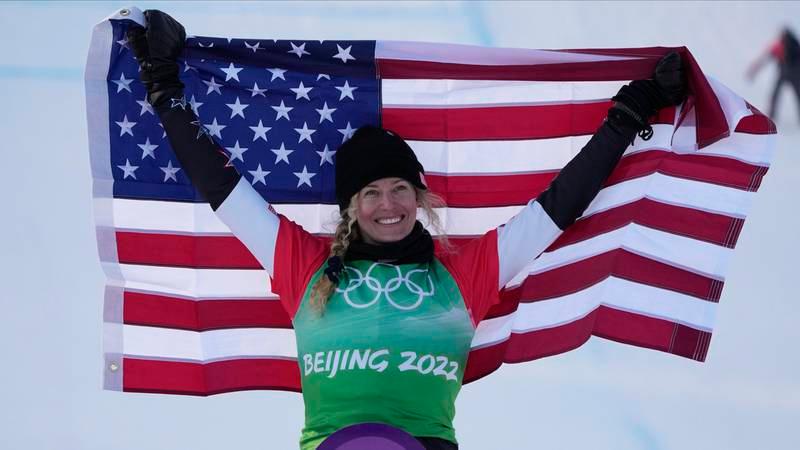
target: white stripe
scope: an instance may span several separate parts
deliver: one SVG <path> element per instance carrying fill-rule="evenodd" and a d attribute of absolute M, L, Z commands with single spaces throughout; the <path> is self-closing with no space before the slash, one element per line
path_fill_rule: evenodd
<path fill-rule="evenodd" d="M 747 213 L 754 197 L 753 192 L 713 184 L 673 177 L 659 173 L 654 173 L 647 176 L 633 179 L 607 187 L 601 190 L 584 212 L 584 217 L 643 198 L 647 198 L 670 204 L 689 207 L 695 209 L 738 217 L 744 217 Z"/>
<path fill-rule="evenodd" d="M 537 274 L 620 248 L 624 249 L 641 256 L 708 277 L 723 280 L 732 254 L 732 249 L 646 227 L 632 223 L 621 228 L 543 254 L 529 264 L 509 282 L 508 287 L 517 287 L 528 275 Z"/>
<path fill-rule="evenodd" d="M 530 303 L 520 303 L 516 312 L 503 316 L 485 320 L 479 324 L 472 342 L 472 348 L 481 347 L 507 339 L 511 333 L 522 333 L 551 328 L 573 322 L 589 314 L 601 305 L 642 315 L 679 323 L 698 329 L 709 331 L 713 328 L 717 304 L 699 299 L 672 291 L 617 278 L 610 277 L 597 284 L 576 293 L 552 299 Z"/>
<path fill-rule="evenodd" d="M 119 264 L 125 287 L 132 290 L 161 293 L 167 295 L 208 299 L 213 298 L 254 298 L 277 297 L 271 291 L 271 282 L 265 270 L 208 269 L 200 269 L 124 264 Z"/>
<path fill-rule="evenodd" d="M 576 136 L 543 140 L 495 141 L 462 141 L 450 142 L 428 141 L 408 141 L 428 174 L 451 175 L 465 175 L 531 173 L 559 170 L 570 161 L 589 140 L 591 136 Z"/>
<path fill-rule="evenodd" d="M 453 108 L 462 107 L 564 103 L 571 103 L 602 100 L 609 100 L 627 81 L 568 82 L 475 80 L 426 79 L 382 79 L 382 107 L 446 107 Z"/>
<path fill-rule="evenodd" d="M 635 57 L 612 56 L 550 50 L 541 50 L 514 48 L 491 48 L 490 52 L 483 46 L 403 41 L 376 41 L 375 55 L 376 59 L 390 59 L 484 65 L 545 64 L 603 61 L 613 61 L 633 59 L 638 59 Z"/>
<path fill-rule="evenodd" d="M 404 79 L 398 80 L 384 79 L 381 83 L 381 106 L 385 108 L 400 107 L 432 107 L 451 108 L 485 106 L 539 105 L 557 103 L 576 103 L 610 99 L 626 81 L 573 81 L 569 82 L 551 81 L 506 81 L 484 80 L 446 80 Z"/>
<path fill-rule="evenodd" d="M 727 157 L 751 164 L 769 167 L 776 147 L 777 138 L 777 134 L 767 135 L 762 135 L 742 133 L 732 133 L 730 137 L 719 141 L 695 152 L 699 155 L 722 156 Z"/>
<path fill-rule="evenodd" d="M 743 98 L 739 96 L 710 75 L 706 75 L 708 82 L 721 106 L 730 130 L 733 131 L 743 117 L 748 116 L 752 114 Z"/>
<path fill-rule="evenodd" d="M 296 358 L 297 354 L 294 329 L 262 328 L 230 329 L 200 332 L 130 325 L 124 325 L 124 355 L 129 356 L 183 360 L 202 362 L 243 357 L 267 357 Z"/>
<path fill-rule="evenodd" d="M 499 140 L 442 142 L 438 141 L 408 141 L 427 173 L 442 175 L 466 175 L 530 173 L 561 170 L 586 144 L 592 136 L 586 135 L 544 139 L 520 140 L 505 141 Z M 731 137 L 699 150 L 675 150 L 670 148 L 673 126 L 665 124 L 653 125 L 654 135 L 650 140 L 644 141 L 639 138 L 625 152 L 625 156 L 650 150 L 669 151 L 678 154 L 692 154 L 732 159 L 753 165 L 768 166 L 774 151 L 775 135 L 754 135 L 743 133 L 733 133 Z"/>
<path fill-rule="evenodd" d="M 589 206 L 585 216 L 645 197 L 662 202 L 738 217 L 746 215 L 754 193 L 712 184 L 676 178 L 656 173 L 648 176 L 626 181 L 603 189 Z M 207 234 L 230 234 L 230 230 L 214 214 L 210 207 L 204 204 L 123 199 L 114 199 L 114 223 L 118 229 Z M 514 206 L 479 208 L 444 208 L 437 210 L 447 233 L 454 236 L 463 235 L 479 235 L 506 222 L 525 206 Z M 283 204 L 274 206 L 276 210 L 302 226 L 311 233 L 332 233 L 339 208 L 334 205 Z"/>

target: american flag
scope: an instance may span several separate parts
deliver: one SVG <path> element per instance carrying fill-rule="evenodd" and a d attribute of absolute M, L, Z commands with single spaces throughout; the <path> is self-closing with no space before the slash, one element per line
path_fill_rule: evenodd
<path fill-rule="evenodd" d="M 198 114 L 198 139 L 214 139 L 240 172 L 274 208 L 313 233 L 330 235 L 338 209 L 332 192 L 336 148 L 363 124 L 381 124 L 406 138 L 425 167 L 427 184 L 448 202 L 440 212 L 447 235 L 457 244 L 503 224 L 541 191 L 586 142 L 604 119 L 612 95 L 628 80 L 648 77 L 665 49 L 531 50 L 410 42 L 274 40 L 189 37 L 181 64 L 187 104 Z M 464 381 L 468 382 L 489 374 L 505 362 L 527 361 L 572 350 L 595 336 L 704 361 L 727 268 L 752 199 L 769 167 L 776 129 L 770 120 L 721 84 L 703 74 L 686 49 L 681 49 L 688 66 L 691 94 L 683 106 L 662 110 L 653 123 L 653 139 L 635 141 L 584 216 L 504 288 L 499 303 L 477 327 Z M 99 255 L 107 276 L 105 300 L 105 389 L 200 395 L 248 389 L 300 390 L 294 334 L 265 271 L 195 191 L 184 174 L 145 95 L 124 32 L 132 23 L 144 23 L 140 10 L 120 11 L 95 27 L 86 68 L 87 107 Z"/>

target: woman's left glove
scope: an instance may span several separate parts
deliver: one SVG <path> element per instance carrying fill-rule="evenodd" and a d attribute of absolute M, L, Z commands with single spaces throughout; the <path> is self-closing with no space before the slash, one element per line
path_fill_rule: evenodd
<path fill-rule="evenodd" d="M 656 66 L 652 79 L 636 80 L 623 87 L 612 99 L 615 103 L 609 111 L 609 121 L 612 125 L 635 129 L 644 140 L 649 140 L 653 133 L 648 121 L 659 109 L 681 103 L 684 99 L 686 94 L 686 82 L 681 58 L 677 52 L 672 51 L 660 59 Z"/>
<path fill-rule="evenodd" d="M 148 101 L 155 107 L 159 106 L 168 99 L 182 95 L 183 84 L 179 80 L 179 67 L 177 60 L 185 46 L 186 35 L 184 27 L 172 17 L 165 13 L 157 10 L 148 10 L 144 12 L 147 23 L 146 29 L 138 25 L 131 26 L 127 32 L 127 37 L 134 55 L 140 67 L 140 78 L 148 93 Z"/>

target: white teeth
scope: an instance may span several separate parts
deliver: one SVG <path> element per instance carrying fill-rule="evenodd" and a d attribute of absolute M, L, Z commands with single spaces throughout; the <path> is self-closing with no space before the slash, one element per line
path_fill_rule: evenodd
<path fill-rule="evenodd" d="M 399 217 L 396 217 L 392 218 L 378 219 L 377 222 L 381 224 L 392 224 L 397 223 L 402 219 Z"/>

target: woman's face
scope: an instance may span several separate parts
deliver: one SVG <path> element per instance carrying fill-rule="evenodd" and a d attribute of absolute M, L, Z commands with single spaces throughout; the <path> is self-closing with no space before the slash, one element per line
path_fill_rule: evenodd
<path fill-rule="evenodd" d="M 379 179 L 367 185 L 359 191 L 358 196 L 357 220 L 362 237 L 365 242 L 371 244 L 389 243 L 401 240 L 409 234 L 413 228 L 416 221 L 417 209 L 417 201 L 415 189 L 408 181 L 400 178 L 393 177 Z"/>

